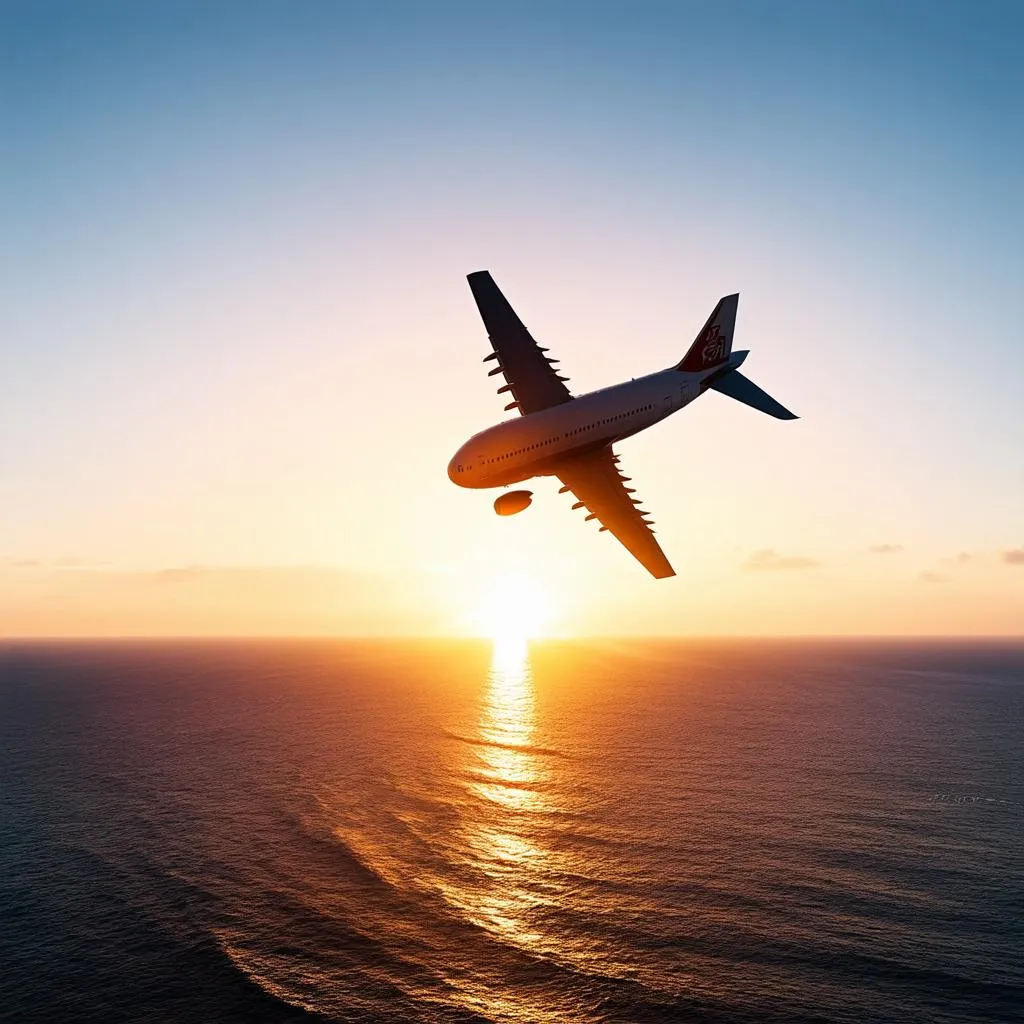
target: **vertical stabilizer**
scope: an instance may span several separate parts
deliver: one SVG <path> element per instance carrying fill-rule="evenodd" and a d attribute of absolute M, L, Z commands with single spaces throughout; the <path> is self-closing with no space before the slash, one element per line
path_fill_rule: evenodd
<path fill-rule="evenodd" d="M 731 352 L 739 295 L 737 293 L 721 298 L 713 312 L 676 369 L 687 372 L 699 372 L 717 367 L 726 363 Z"/>

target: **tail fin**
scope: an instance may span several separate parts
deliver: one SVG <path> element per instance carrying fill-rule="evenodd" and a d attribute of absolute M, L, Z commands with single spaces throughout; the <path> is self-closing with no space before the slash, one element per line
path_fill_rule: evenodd
<path fill-rule="evenodd" d="M 676 369 L 687 372 L 699 372 L 723 365 L 728 359 L 731 351 L 739 296 L 737 292 L 720 299 L 713 312 Z"/>

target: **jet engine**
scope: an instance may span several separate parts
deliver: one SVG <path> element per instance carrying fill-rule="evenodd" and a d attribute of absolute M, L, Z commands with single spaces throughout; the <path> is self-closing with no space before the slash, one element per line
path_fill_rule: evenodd
<path fill-rule="evenodd" d="M 525 490 L 517 490 L 500 495 L 494 502 L 494 508 L 497 515 L 508 516 L 516 514 L 527 508 L 532 502 L 532 492 Z"/>

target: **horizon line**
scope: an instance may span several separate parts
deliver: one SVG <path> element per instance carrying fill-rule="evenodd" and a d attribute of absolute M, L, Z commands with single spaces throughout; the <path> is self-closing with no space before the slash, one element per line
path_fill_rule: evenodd
<path fill-rule="evenodd" d="M 261 642 L 290 641 L 323 642 L 450 642 L 456 641 L 494 643 L 495 637 L 464 634 L 258 634 L 141 634 L 46 634 L 0 635 L 0 643 L 67 642 Z M 766 634 L 747 633 L 667 634 L 595 634 L 551 635 L 522 638 L 529 643 L 608 641 L 763 641 L 782 640 L 887 641 L 947 641 L 951 642 L 1004 641 L 1024 642 L 1024 632 L 961 634 L 937 633 L 788 633 Z"/>

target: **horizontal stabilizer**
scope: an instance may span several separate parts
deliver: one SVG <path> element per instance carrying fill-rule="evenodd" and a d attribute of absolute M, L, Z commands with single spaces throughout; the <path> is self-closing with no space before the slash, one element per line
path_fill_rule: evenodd
<path fill-rule="evenodd" d="M 709 387 L 768 415 L 784 420 L 799 418 L 783 406 L 737 370 L 733 370 L 710 382 Z"/>

